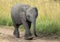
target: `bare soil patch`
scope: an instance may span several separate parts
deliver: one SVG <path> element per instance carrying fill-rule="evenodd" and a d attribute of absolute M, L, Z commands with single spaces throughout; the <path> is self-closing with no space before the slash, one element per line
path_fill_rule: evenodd
<path fill-rule="evenodd" d="M 60 40 L 58 39 L 51 39 L 53 38 L 49 39 L 43 38 L 38 38 L 38 37 L 32 40 L 25 40 L 24 37 L 24 33 L 25 35 L 24 31 L 20 31 L 20 38 L 13 37 L 15 36 L 13 35 L 14 27 L 12 26 L 8 27 L 10 26 L 0 26 L 0 42 L 60 42 Z"/>

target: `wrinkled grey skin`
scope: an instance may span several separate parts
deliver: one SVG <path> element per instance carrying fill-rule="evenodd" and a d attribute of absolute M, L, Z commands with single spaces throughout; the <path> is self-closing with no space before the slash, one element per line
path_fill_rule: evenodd
<path fill-rule="evenodd" d="M 25 39 L 32 39 L 32 37 L 33 39 L 32 34 L 30 30 L 31 24 L 33 25 L 33 35 L 37 36 L 36 33 L 36 19 L 38 15 L 38 11 L 36 7 L 30 7 L 29 5 L 25 5 L 21 4 L 22 5 L 18 4 L 14 6 L 13 6 L 11 10 L 11 15 L 14 27 L 15 27 L 14 33 L 13 33 L 18 39 L 19 37 L 19 32 L 18 28 L 21 24 L 22 25 L 25 27 Z"/>

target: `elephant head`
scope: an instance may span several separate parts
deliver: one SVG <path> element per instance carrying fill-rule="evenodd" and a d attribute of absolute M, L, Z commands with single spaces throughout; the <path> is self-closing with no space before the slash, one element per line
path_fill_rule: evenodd
<path fill-rule="evenodd" d="M 36 19 L 38 15 L 38 9 L 36 7 L 32 7 L 28 9 L 26 13 L 27 17 L 28 20 L 31 21 L 33 28 L 33 32 L 35 36 L 37 36 L 36 33 Z"/>

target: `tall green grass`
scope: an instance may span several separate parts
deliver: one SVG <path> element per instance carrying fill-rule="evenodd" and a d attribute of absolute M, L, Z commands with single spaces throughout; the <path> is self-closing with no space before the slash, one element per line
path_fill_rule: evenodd
<path fill-rule="evenodd" d="M 6 17 L 8 18 L 6 18 L 2 16 L 0 18 L 0 25 L 4 25 L 11 26 L 13 25 L 12 20 L 13 19 Z"/>
<path fill-rule="evenodd" d="M 42 33 L 51 34 L 52 33 L 53 34 L 60 35 L 60 24 L 57 23 L 58 21 L 54 22 L 56 21 L 45 19 L 46 20 L 42 19 L 44 20 L 36 20 L 38 21 L 37 24 L 36 28 L 37 26 L 37 31 Z M 59 22 L 59 23 L 60 23 L 60 22 Z"/>

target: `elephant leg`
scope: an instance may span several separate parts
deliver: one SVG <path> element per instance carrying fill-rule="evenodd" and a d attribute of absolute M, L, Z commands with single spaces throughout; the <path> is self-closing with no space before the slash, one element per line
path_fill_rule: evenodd
<path fill-rule="evenodd" d="M 28 21 L 27 22 L 30 30 L 31 26 L 31 22 L 29 21 Z M 36 36 L 37 37 L 36 31 L 34 30 L 33 36 Z"/>
<path fill-rule="evenodd" d="M 14 25 L 15 29 L 13 33 L 18 39 L 19 37 L 19 30 L 18 29 L 19 25 L 15 24 Z"/>
<path fill-rule="evenodd" d="M 33 39 L 32 35 L 29 28 L 28 23 L 26 21 L 22 21 L 23 24 L 25 28 L 25 39 L 29 40 Z"/>
<path fill-rule="evenodd" d="M 27 22 L 29 28 L 30 34 L 28 35 L 32 36 L 30 29 L 31 27 L 31 23 L 32 22 L 28 21 Z M 25 35 L 27 35 L 26 32 Z"/>

